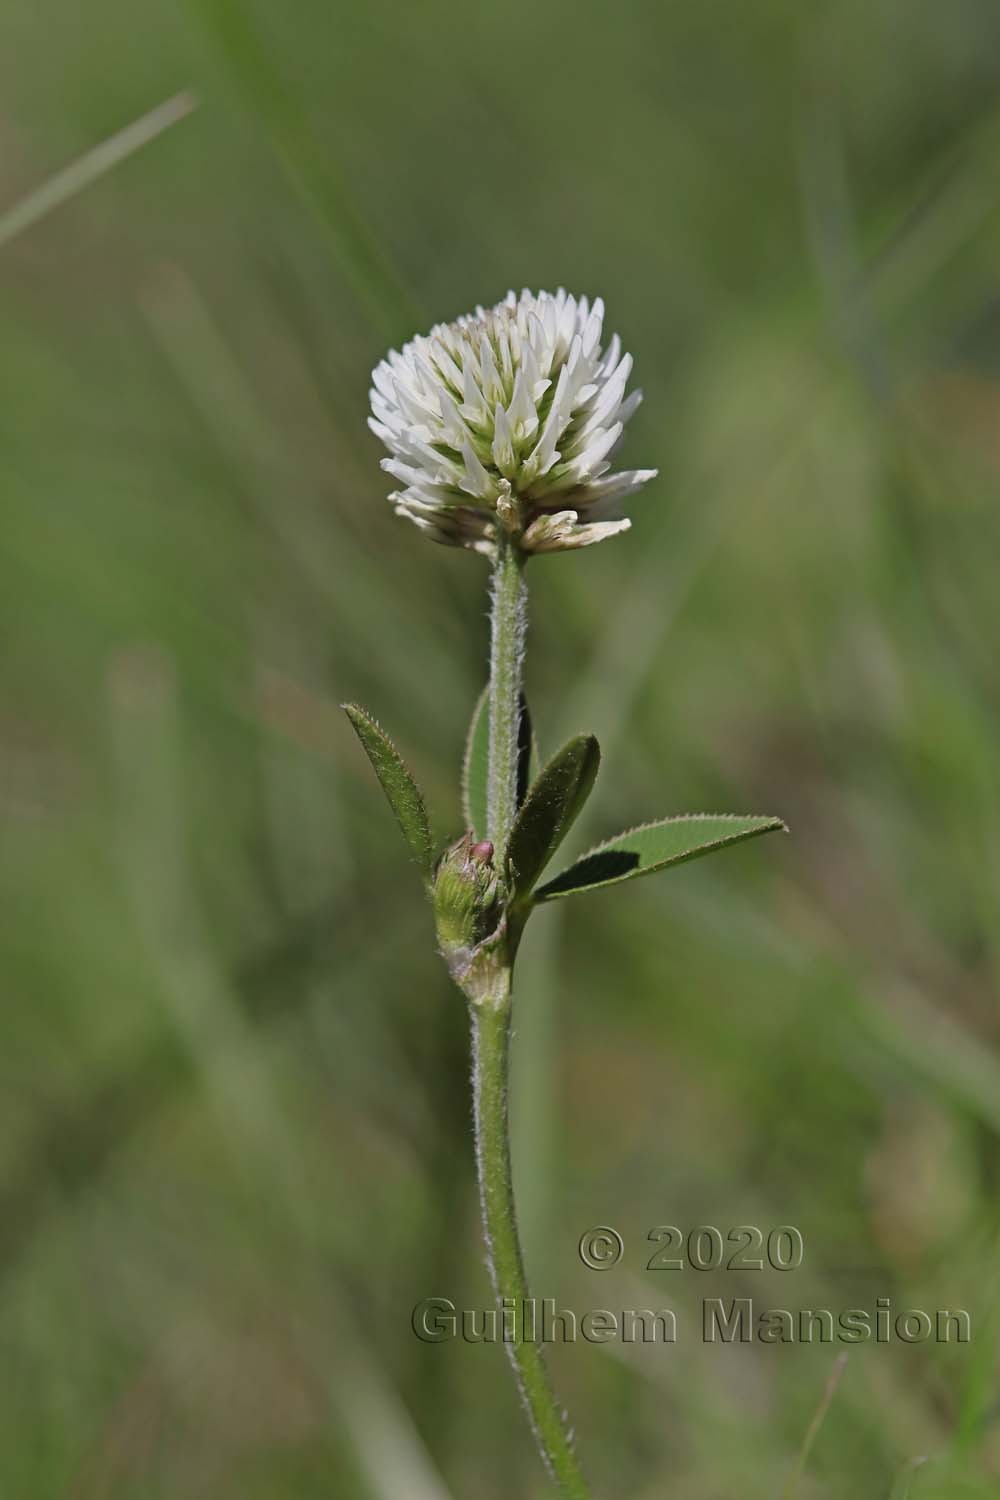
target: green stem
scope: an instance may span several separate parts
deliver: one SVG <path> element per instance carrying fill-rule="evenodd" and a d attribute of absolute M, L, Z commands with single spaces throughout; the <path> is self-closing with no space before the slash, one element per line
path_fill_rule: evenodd
<path fill-rule="evenodd" d="M 571 1500 L 590 1500 L 590 1492 L 575 1455 L 564 1413 L 556 1400 L 542 1356 L 539 1320 L 535 1317 L 526 1279 L 517 1226 L 512 1186 L 507 1105 L 509 1068 L 510 1006 L 509 994 L 472 1006 L 474 1074 L 474 1105 L 479 1186 L 488 1255 L 505 1343 L 543 1460 L 561 1494 Z M 525 1307 L 529 1309 L 527 1342 L 525 1338 Z"/>
<path fill-rule="evenodd" d="M 505 1343 L 538 1446 L 551 1477 L 566 1500 L 590 1500 L 590 1493 L 574 1454 L 566 1418 L 549 1382 L 533 1315 L 526 1331 L 525 1308 L 531 1305 L 517 1226 L 512 1182 L 508 1112 L 509 1049 L 511 1016 L 510 984 L 512 959 L 509 949 L 499 964 L 489 993 L 471 1002 L 476 1151 L 482 1213 L 489 1262 Z M 497 869 L 504 870 L 504 855 L 517 808 L 517 760 L 526 619 L 526 593 L 521 555 L 512 540 L 501 536 L 494 570 L 489 708 L 488 836 L 495 845 Z"/>
<path fill-rule="evenodd" d="M 487 837 L 494 843 L 498 870 L 503 868 L 504 853 L 517 808 L 517 766 L 527 597 L 522 558 L 515 544 L 503 534 L 499 540 L 492 585 L 492 607 L 491 668 L 489 698 L 489 743 L 487 797 Z"/>

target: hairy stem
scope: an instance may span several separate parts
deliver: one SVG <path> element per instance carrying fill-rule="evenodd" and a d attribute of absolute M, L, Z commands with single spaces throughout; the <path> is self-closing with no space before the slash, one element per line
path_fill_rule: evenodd
<path fill-rule="evenodd" d="M 472 1006 L 474 1077 L 474 1103 L 478 1175 L 487 1251 L 505 1342 L 538 1446 L 553 1481 L 568 1500 L 590 1500 L 590 1492 L 575 1456 L 564 1412 L 557 1402 L 543 1360 L 540 1335 L 526 1279 L 517 1227 L 512 1186 L 507 1105 L 509 1066 L 510 1009 L 509 994 Z"/>
<path fill-rule="evenodd" d="M 516 811 L 518 742 L 527 612 L 527 596 L 521 556 L 511 540 L 503 535 L 498 541 L 498 554 L 492 581 L 492 604 L 491 669 L 489 695 L 489 737 L 487 803 L 487 836 L 495 844 L 498 869 L 502 869 L 507 842 Z"/>
<path fill-rule="evenodd" d="M 568 1500 L 590 1500 L 590 1492 L 576 1460 L 566 1419 L 550 1384 L 533 1315 L 526 1329 L 525 1308 L 530 1304 L 514 1204 L 507 1105 L 511 1011 L 510 984 L 512 956 L 508 948 L 488 992 L 471 1002 L 474 1105 L 478 1177 L 488 1259 L 506 1346 L 540 1452 L 553 1481 Z M 506 849 L 517 808 L 517 758 L 526 617 L 526 592 L 520 555 L 511 540 L 501 536 L 493 578 L 491 664 L 489 699 L 488 834 L 495 847 L 498 870 L 503 870 Z"/>

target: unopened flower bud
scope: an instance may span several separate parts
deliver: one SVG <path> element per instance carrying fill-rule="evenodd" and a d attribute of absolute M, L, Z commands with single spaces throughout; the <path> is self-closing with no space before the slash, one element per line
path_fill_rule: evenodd
<path fill-rule="evenodd" d="M 494 845 L 489 841 L 475 841 L 473 834 L 466 834 L 447 851 L 439 863 L 434 880 L 433 898 L 439 943 L 446 960 L 462 962 L 475 946 L 494 931 L 499 916 L 498 881 L 493 864 Z"/>

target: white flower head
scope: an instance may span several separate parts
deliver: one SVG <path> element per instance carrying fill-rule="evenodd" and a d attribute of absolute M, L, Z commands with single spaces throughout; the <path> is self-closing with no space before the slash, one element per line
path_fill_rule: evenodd
<path fill-rule="evenodd" d="M 393 351 L 374 370 L 369 424 L 390 453 L 381 466 L 399 482 L 390 498 L 396 510 L 438 541 L 492 555 L 498 526 L 512 535 L 525 552 L 559 551 L 589 545 L 629 528 L 621 503 L 656 475 L 656 470 L 612 471 L 611 460 L 627 421 L 641 400 L 641 391 L 624 394 L 633 363 L 615 335 L 602 346 L 603 301 L 573 297 L 561 289 L 555 294 L 509 293 L 502 303 L 440 325 Z"/>

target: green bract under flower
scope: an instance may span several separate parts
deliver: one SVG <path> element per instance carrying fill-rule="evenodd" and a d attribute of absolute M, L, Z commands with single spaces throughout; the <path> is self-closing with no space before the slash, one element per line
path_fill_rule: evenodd
<path fill-rule="evenodd" d="M 612 471 L 611 460 L 627 421 L 641 400 L 641 391 L 624 394 L 633 363 L 615 334 L 605 349 L 602 344 L 603 301 L 574 298 L 561 289 L 555 294 L 509 293 L 503 303 L 436 327 L 392 352 L 373 371 L 370 426 L 392 455 L 381 464 L 402 486 L 389 496 L 398 511 L 437 541 L 492 554 L 499 525 L 527 552 L 558 551 L 588 545 L 629 528 L 621 503 L 656 475 L 656 470 Z"/>

